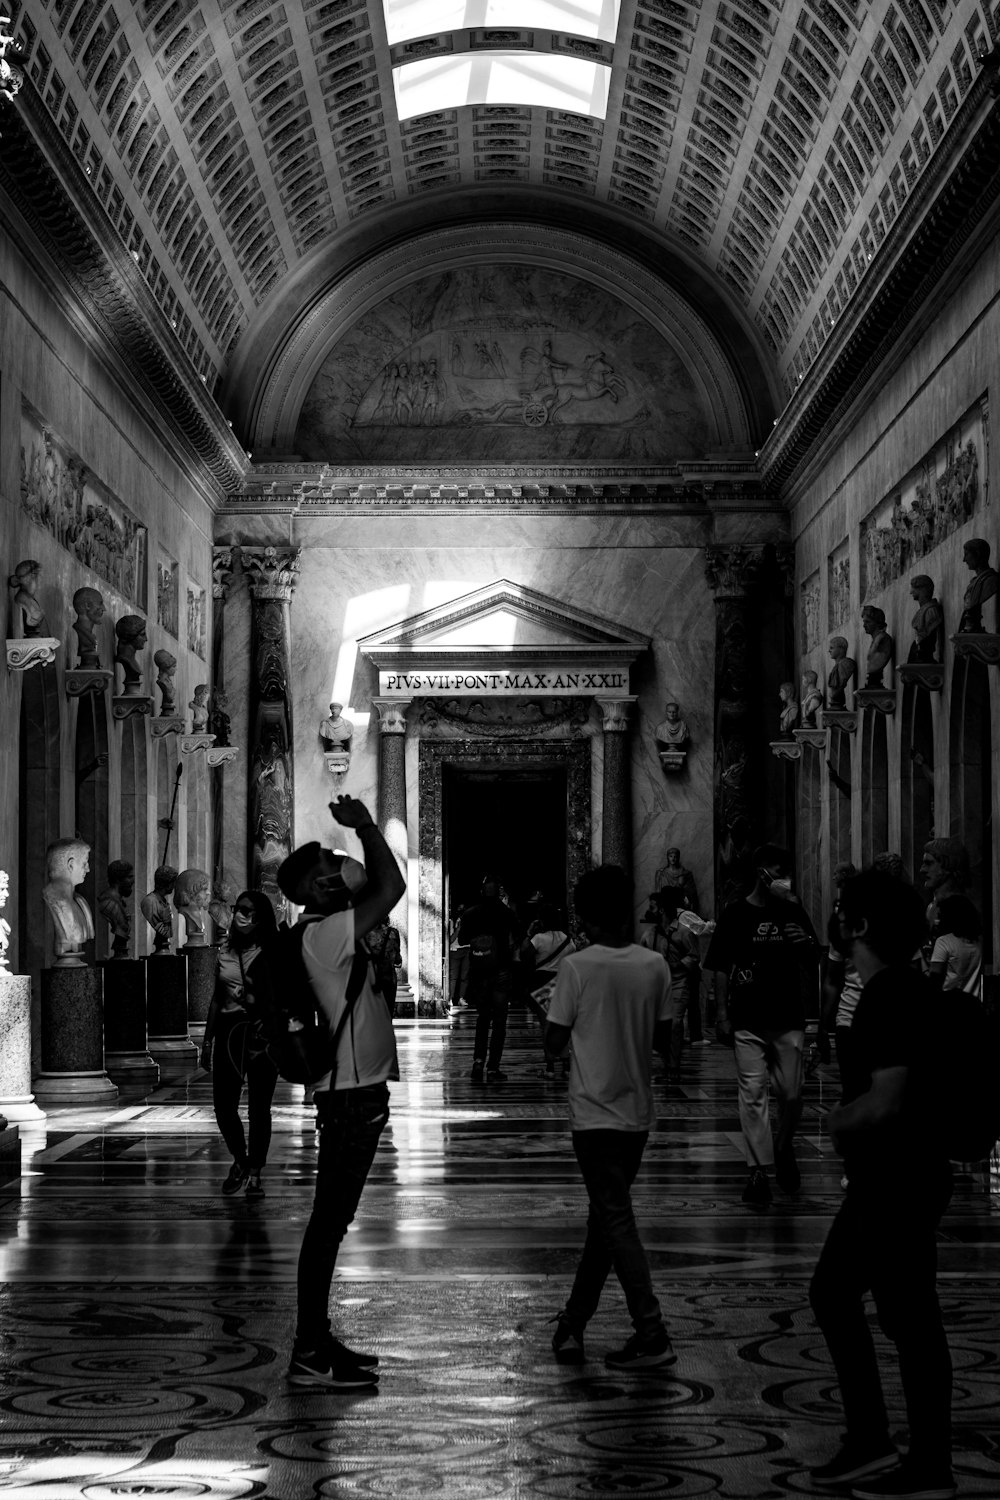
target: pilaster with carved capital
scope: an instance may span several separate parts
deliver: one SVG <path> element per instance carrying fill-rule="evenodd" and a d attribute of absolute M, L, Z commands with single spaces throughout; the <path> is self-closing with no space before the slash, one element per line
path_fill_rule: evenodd
<path fill-rule="evenodd" d="M 240 548 L 241 562 L 248 581 L 252 597 L 256 600 L 269 599 L 291 601 L 300 567 L 301 548 L 268 546 L 244 546 Z"/>
<path fill-rule="evenodd" d="M 294 818 L 292 708 L 290 682 L 290 604 L 299 567 L 298 547 L 240 547 L 241 562 L 248 579 L 251 598 L 251 638 L 247 823 L 250 887 L 263 890 L 281 915 L 286 905 L 276 883 L 277 868 L 292 851 Z"/>
<path fill-rule="evenodd" d="M 371 702 L 379 717 L 379 753 L 378 820 L 379 827 L 405 878 L 408 866 L 407 794 L 405 763 L 406 731 L 406 713 L 411 701 L 407 699 L 376 697 Z M 397 998 L 397 1007 L 413 998 L 408 981 L 408 892 L 404 892 L 388 919 L 399 932 L 402 961 Z"/>
<path fill-rule="evenodd" d="M 705 575 L 717 605 L 724 599 L 747 599 L 763 564 L 763 548 L 742 545 L 724 546 L 710 545 L 705 548 Z"/>
<path fill-rule="evenodd" d="M 602 860 L 606 864 L 615 864 L 628 871 L 632 869 L 631 762 L 629 730 L 635 697 L 609 698 L 596 697 L 595 701 L 601 710 L 604 735 L 603 758 Z"/>

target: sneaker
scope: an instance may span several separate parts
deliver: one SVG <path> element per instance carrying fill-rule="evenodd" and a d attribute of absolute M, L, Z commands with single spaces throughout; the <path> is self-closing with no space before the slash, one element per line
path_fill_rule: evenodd
<path fill-rule="evenodd" d="M 742 1194 L 742 1202 L 748 1205 L 763 1208 L 769 1206 L 772 1200 L 772 1195 L 766 1172 L 763 1168 L 755 1168 L 750 1172 L 747 1183 Z"/>
<path fill-rule="evenodd" d="M 911 1466 L 908 1459 L 904 1459 L 900 1465 L 883 1475 L 865 1479 L 852 1486 L 851 1494 L 857 1500 L 951 1500 L 957 1493 L 957 1487 L 950 1469 L 937 1472 L 929 1472 L 924 1465 Z"/>
<path fill-rule="evenodd" d="M 662 1330 L 652 1337 L 644 1338 L 637 1334 L 632 1335 L 623 1348 L 606 1354 L 605 1365 L 610 1368 L 626 1370 L 639 1370 L 663 1367 L 675 1364 L 677 1357 L 666 1330 Z"/>
<path fill-rule="evenodd" d="M 352 1362 L 363 1369 L 372 1370 L 379 1365 L 379 1356 L 374 1354 L 368 1354 L 353 1350 L 331 1335 L 328 1336 L 325 1347 L 335 1359 Z"/>
<path fill-rule="evenodd" d="M 585 1362 L 585 1354 L 583 1336 L 583 1327 L 563 1311 L 550 1321 L 555 1322 L 557 1326 L 552 1338 L 552 1349 L 558 1363 L 578 1365 Z"/>
<path fill-rule="evenodd" d="M 223 1183 L 221 1190 L 224 1195 L 229 1196 L 239 1192 L 246 1182 L 249 1175 L 249 1169 L 247 1165 L 234 1160 L 226 1179 Z"/>
<path fill-rule="evenodd" d="M 498 1069 L 490 1069 L 487 1073 L 487 1083 L 499 1083 L 507 1081 L 508 1075 Z"/>
<path fill-rule="evenodd" d="M 249 1170 L 247 1177 L 246 1191 L 245 1195 L 247 1199 L 260 1199 L 265 1196 L 265 1192 L 261 1184 L 261 1171 Z"/>
<path fill-rule="evenodd" d="M 701 1048 L 712 1046 L 713 1044 L 711 1039 L 707 1037 L 702 1037 L 690 1042 L 690 1046 Z"/>
<path fill-rule="evenodd" d="M 470 1078 L 473 1083 L 482 1083 L 484 1078 L 484 1064 L 480 1061 L 474 1061 L 470 1074 Z"/>
<path fill-rule="evenodd" d="M 790 1195 L 796 1194 L 801 1186 L 801 1174 L 791 1143 L 775 1153 L 775 1180 L 782 1191 Z"/>
<path fill-rule="evenodd" d="M 315 1350 L 294 1349 L 287 1375 L 288 1380 L 292 1385 L 339 1390 L 352 1390 L 378 1388 L 378 1374 L 376 1370 L 359 1364 L 356 1359 L 341 1357 L 334 1339 L 327 1339 Z"/>
<path fill-rule="evenodd" d="M 808 1477 L 817 1486 L 840 1487 L 899 1465 L 899 1455 L 893 1444 L 887 1440 L 874 1442 L 853 1440 L 846 1437 L 839 1451 L 828 1463 L 811 1469 Z"/>

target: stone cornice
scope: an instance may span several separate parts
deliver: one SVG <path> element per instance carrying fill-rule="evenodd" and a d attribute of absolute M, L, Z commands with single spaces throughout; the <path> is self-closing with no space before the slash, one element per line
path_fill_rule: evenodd
<path fill-rule="evenodd" d="M 0 185 L 30 233 L 67 282 L 92 326 L 98 330 L 139 391 L 153 402 L 169 430 L 219 497 L 241 483 L 249 463 L 217 406 L 198 379 L 179 346 L 176 358 L 170 350 L 177 337 L 139 270 L 111 226 L 98 199 L 83 178 L 83 170 L 52 121 L 28 77 L 15 103 L 4 110 L 3 148 L 0 152 Z"/>
<path fill-rule="evenodd" d="M 884 376 L 894 348 L 909 323 L 926 307 L 939 304 L 951 269 L 1000 194 L 1000 49 L 994 49 L 984 61 L 980 72 L 948 130 L 947 135 L 890 228 L 864 280 L 758 456 L 762 479 L 767 488 L 785 492 L 817 447 L 833 434 L 877 370 Z"/>

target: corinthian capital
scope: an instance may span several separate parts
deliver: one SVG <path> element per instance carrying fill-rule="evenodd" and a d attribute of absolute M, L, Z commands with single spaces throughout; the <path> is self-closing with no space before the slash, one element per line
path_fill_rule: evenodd
<path fill-rule="evenodd" d="M 244 546 L 240 548 L 242 566 L 247 576 L 252 596 L 257 599 L 275 599 L 291 601 L 299 569 L 300 547 L 277 547 L 269 545 L 260 547 Z"/>
<path fill-rule="evenodd" d="M 716 600 L 727 598 L 745 598 L 762 563 L 763 549 L 738 545 L 729 547 L 711 546 L 705 547 L 705 576 Z"/>
<path fill-rule="evenodd" d="M 212 598 L 226 600 L 232 576 L 233 564 L 233 548 L 230 544 L 225 546 L 213 546 L 212 553 Z"/>

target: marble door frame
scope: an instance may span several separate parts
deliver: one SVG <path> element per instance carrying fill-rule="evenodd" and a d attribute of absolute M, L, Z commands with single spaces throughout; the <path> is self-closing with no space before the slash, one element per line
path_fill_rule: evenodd
<path fill-rule="evenodd" d="M 565 768 L 567 777 L 567 871 L 569 891 L 591 863 L 592 785 L 590 738 L 582 734 L 561 738 L 514 738 L 484 733 L 472 737 L 431 739 L 421 732 L 418 745 L 419 889 L 419 1015 L 436 1015 L 446 999 L 443 984 L 444 942 L 443 787 L 445 766 L 497 765 Z"/>

